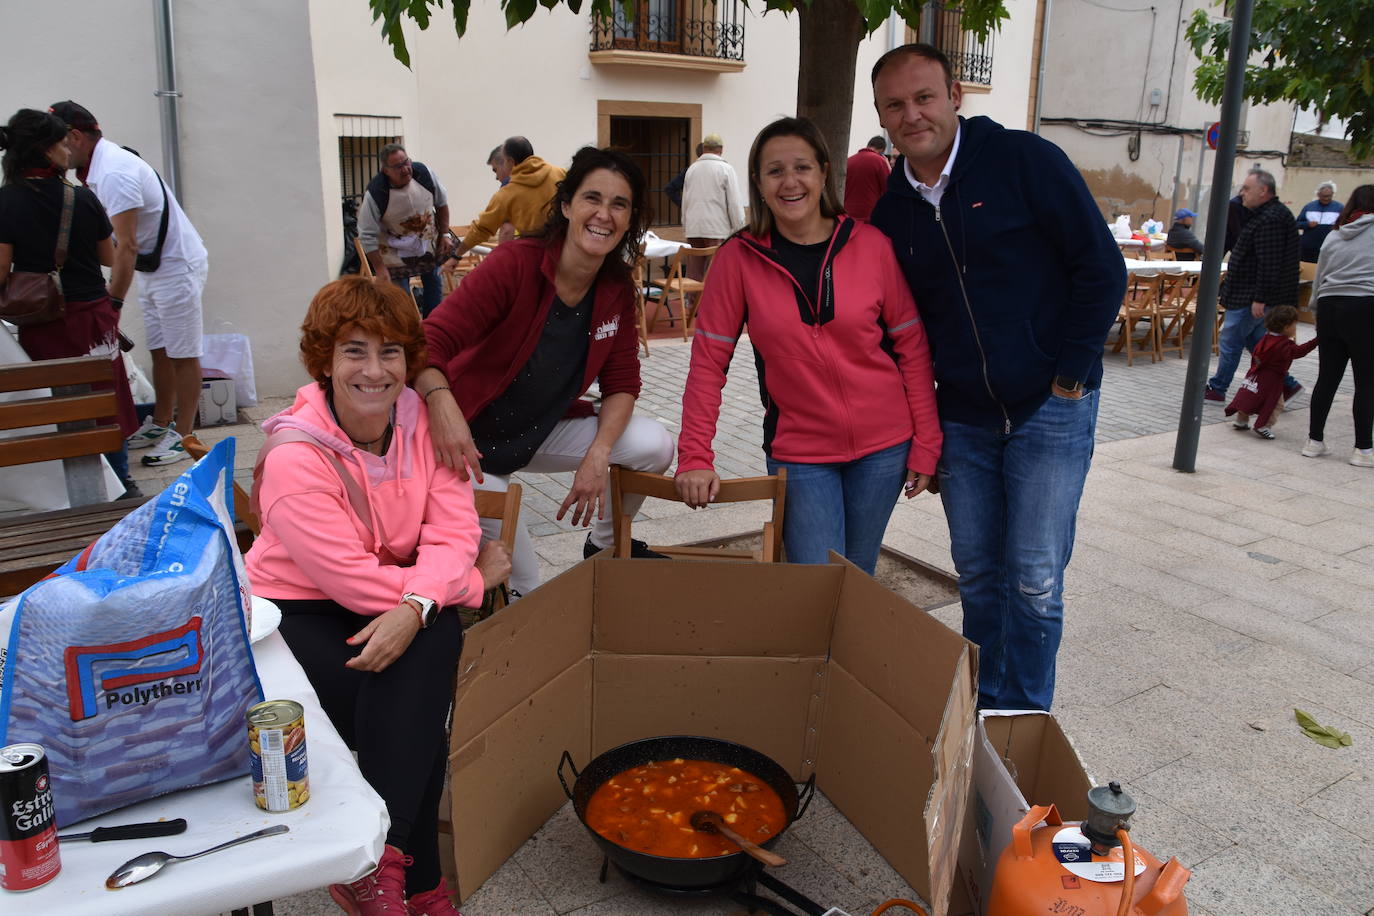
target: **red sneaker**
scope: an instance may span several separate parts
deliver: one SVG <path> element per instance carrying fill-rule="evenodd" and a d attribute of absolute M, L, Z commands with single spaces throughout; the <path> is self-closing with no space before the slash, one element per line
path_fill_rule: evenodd
<path fill-rule="evenodd" d="M 433 890 L 410 897 L 407 906 L 408 916 L 462 916 L 453 904 L 445 881 L 442 877 L 440 882 Z"/>
<path fill-rule="evenodd" d="M 405 867 L 410 864 L 410 859 L 393 846 L 387 845 L 376 869 L 370 874 L 350 884 L 337 884 L 329 887 L 330 896 L 350 916 L 405 916 L 407 909 L 404 892 L 405 884 Z"/>

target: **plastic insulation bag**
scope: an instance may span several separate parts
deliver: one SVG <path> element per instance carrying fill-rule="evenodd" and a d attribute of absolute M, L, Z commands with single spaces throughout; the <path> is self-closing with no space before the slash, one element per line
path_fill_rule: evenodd
<path fill-rule="evenodd" d="M 245 712 L 263 698 L 249 641 L 249 585 L 234 536 L 231 510 L 234 439 L 224 440 L 152 500 L 135 510 L 60 569 L 0 608 L 0 746 L 21 742 L 37 742 L 47 751 L 58 825 L 65 825 L 159 795 L 240 776 L 248 772 Z"/>

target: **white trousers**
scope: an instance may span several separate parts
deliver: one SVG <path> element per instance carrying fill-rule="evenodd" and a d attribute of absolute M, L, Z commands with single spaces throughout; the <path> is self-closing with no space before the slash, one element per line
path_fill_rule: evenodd
<path fill-rule="evenodd" d="M 658 421 L 633 414 L 623 434 L 612 447 L 609 462 L 640 471 L 664 473 L 671 464 L 675 450 L 674 438 Z M 527 465 L 519 470 L 534 473 L 555 473 L 575 471 L 595 438 L 598 428 L 598 418 L 593 417 L 560 420 Z M 521 594 L 529 594 L 540 582 L 538 562 L 523 514 L 517 527 L 510 587 Z M 605 518 L 593 522 L 590 535 L 593 545 L 604 548 L 612 545 L 614 537 L 614 521 L 612 517 L 609 477 L 603 503 Z M 474 483 L 476 489 L 505 492 L 509 485 L 510 476 L 486 473 L 482 484 Z M 499 536 L 500 520 L 482 519 L 483 540 L 495 539 Z M 624 499 L 623 508 L 633 517 L 642 504 L 644 496 L 631 496 Z"/>

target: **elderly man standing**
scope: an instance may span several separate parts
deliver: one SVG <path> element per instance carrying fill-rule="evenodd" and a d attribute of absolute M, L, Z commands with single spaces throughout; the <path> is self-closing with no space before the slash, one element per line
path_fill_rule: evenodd
<path fill-rule="evenodd" d="M 1316 199 L 1305 205 L 1297 218 L 1296 227 L 1301 234 L 1301 262 L 1317 263 L 1323 242 L 1334 228 L 1344 204 L 1334 199 L 1337 188 L 1333 181 L 1328 180 L 1321 182 L 1316 191 Z"/>
<path fill-rule="evenodd" d="M 1216 372 L 1208 382 L 1205 400 L 1224 403 L 1243 350 L 1251 350 L 1264 333 L 1264 316 L 1266 309 L 1284 305 L 1296 306 L 1299 286 L 1299 240 L 1292 213 L 1277 199 L 1274 175 L 1264 170 L 1253 170 L 1246 175 L 1240 191 L 1242 206 L 1250 213 L 1237 237 L 1219 298 L 1225 314 L 1218 342 L 1219 355 Z M 1285 381 L 1283 398 L 1290 399 L 1303 388 L 1290 374 Z"/>
<path fill-rule="evenodd" d="M 145 275 L 140 284 L 140 298 L 153 371 L 154 411 L 127 441 L 128 449 L 152 448 L 142 459 L 144 465 L 172 464 L 187 457 L 181 437 L 193 430 L 199 409 L 203 336 L 202 294 L 208 273 L 208 257 L 203 242 L 171 192 L 154 169 L 133 152 L 105 139 L 96 118 L 85 108 L 70 100 L 55 103 L 48 109 L 70 127 L 67 142 L 78 176 L 97 196 L 110 218 L 117 244 L 108 290 L 116 309 L 122 308 L 136 271 Z"/>
<path fill-rule="evenodd" d="M 1063 626 L 1063 576 L 1073 547 L 1076 513 L 1093 452 L 1105 338 L 1116 317 L 1126 283 L 1124 262 L 1080 173 L 1059 148 L 1034 134 L 1006 129 L 986 117 L 959 118 L 962 93 L 944 53 L 928 44 L 908 44 L 883 54 L 872 70 L 875 105 L 882 125 L 901 154 L 870 222 L 889 236 L 919 309 L 934 360 L 943 443 L 937 474 L 959 580 L 964 636 L 979 646 L 979 705 L 988 709 L 1049 709 L 1054 693 L 1056 657 Z"/>
<path fill-rule="evenodd" d="M 487 207 L 473 222 L 470 229 L 450 257 L 456 258 L 501 232 L 508 222 L 519 236 L 530 235 L 542 229 L 547 218 L 547 209 L 565 175 L 565 169 L 550 164 L 534 155 L 530 141 L 523 136 L 507 138 L 501 149 L 508 180 L 491 198 Z M 492 167 L 499 181 L 502 175 Z"/>
<path fill-rule="evenodd" d="M 370 266 L 378 278 L 393 283 L 408 292 L 410 277 L 419 276 L 424 286 L 420 312 L 427 316 L 443 298 L 443 291 L 437 268 L 452 247 L 449 231 L 449 211 L 445 189 L 430 169 L 410 158 L 402 144 L 392 143 L 384 146 L 378 153 L 381 169 L 368 185 L 359 217 L 359 238 Z"/>
<path fill-rule="evenodd" d="M 884 152 L 887 146 L 886 140 L 880 135 L 876 135 L 869 140 L 867 145 L 848 158 L 846 165 L 844 200 L 844 211 L 856 220 L 868 222 L 873 208 L 884 192 L 891 169 Z"/>
<path fill-rule="evenodd" d="M 710 133 L 701 140 L 702 154 L 686 171 L 682 196 L 684 234 L 693 248 L 717 247 L 744 225 L 744 207 L 735 170 L 723 157 L 723 141 L 719 134 Z M 687 271 L 692 279 L 703 280 L 706 269 L 706 259 L 693 257 L 689 260 Z"/>

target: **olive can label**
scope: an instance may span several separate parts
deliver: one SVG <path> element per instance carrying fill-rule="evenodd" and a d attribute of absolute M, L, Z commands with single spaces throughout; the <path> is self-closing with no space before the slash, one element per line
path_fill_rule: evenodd
<path fill-rule="evenodd" d="M 47 883 L 57 876 L 61 868 L 54 807 L 46 755 L 42 747 L 36 744 L 14 744 L 0 750 L 0 886 L 9 891 L 31 890 Z"/>
<path fill-rule="evenodd" d="M 291 700 L 271 700 L 252 706 L 247 713 L 250 759 L 254 798 L 258 807 L 271 812 L 294 810 L 309 799 L 307 755 L 302 705 Z"/>

